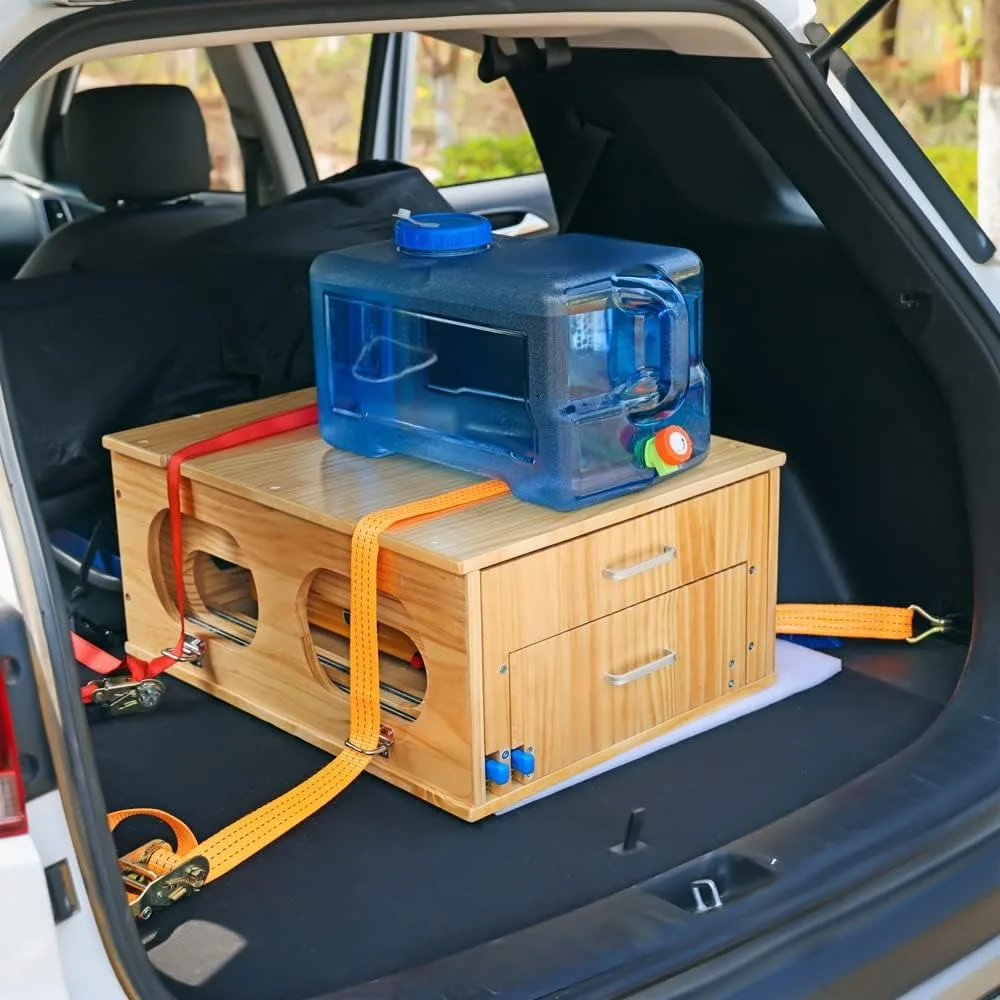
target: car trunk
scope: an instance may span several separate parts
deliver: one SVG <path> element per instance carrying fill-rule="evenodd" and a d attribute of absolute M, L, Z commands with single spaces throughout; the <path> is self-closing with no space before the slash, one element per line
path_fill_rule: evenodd
<path fill-rule="evenodd" d="M 782 475 L 779 601 L 923 605 L 934 612 L 972 611 L 972 557 L 954 384 L 927 361 L 948 325 L 961 337 L 947 300 L 886 219 L 873 216 L 864 190 L 803 115 L 769 61 L 581 48 L 558 86 L 547 74 L 525 73 L 512 79 L 542 157 L 563 222 L 570 229 L 693 248 L 705 262 L 705 356 L 713 381 L 713 431 L 782 450 L 789 458 Z M 343 990 L 389 976 L 371 995 L 437 995 L 462 972 L 493 995 L 536 995 L 611 968 L 625 954 L 661 947 L 667 928 L 685 928 L 696 906 L 690 882 L 709 874 L 722 889 L 725 905 L 764 900 L 782 868 L 754 831 L 775 830 L 798 850 L 823 847 L 814 827 L 807 845 L 794 839 L 795 813 L 828 797 L 830 845 L 839 809 L 894 756 L 918 743 L 947 704 L 965 663 L 966 645 L 934 638 L 920 644 L 852 642 L 828 651 L 844 668 L 817 686 L 516 810 L 470 825 L 365 774 L 331 804 L 202 893 L 139 925 L 149 958 L 175 996 L 306 997 Z M 90 731 L 108 809 L 153 805 L 176 813 L 203 837 L 315 772 L 329 757 L 300 740 L 174 680 L 165 706 L 155 714 L 98 722 Z M 635 809 L 644 809 L 640 851 L 614 852 Z M 597 156 L 582 156 L 580 120 L 606 134 Z M 128 848 L 158 831 L 137 821 L 115 834 Z M 512 961 L 522 974 L 516 989 L 503 984 Z"/>
<path fill-rule="evenodd" d="M 965 646 L 933 639 L 922 646 L 856 642 L 829 651 L 845 668 L 814 688 L 504 815 L 469 825 L 368 775 L 362 777 L 329 806 L 217 884 L 141 927 L 150 958 L 174 993 L 185 996 L 307 996 L 334 991 L 421 966 L 565 915 L 710 853 L 827 795 L 911 745 L 933 723 L 958 679 Z M 682 58 L 665 53 L 580 51 L 573 62 L 577 112 L 612 135 L 586 183 L 571 228 L 693 247 L 706 268 L 705 337 L 716 433 L 779 448 L 789 455 L 782 486 L 779 589 L 784 601 L 927 603 L 936 610 L 968 607 L 968 550 L 952 433 L 941 395 L 858 264 L 811 210 L 727 99 L 767 85 L 766 69 L 749 61 Z M 97 725 L 93 737 L 108 806 L 113 809 L 149 802 L 182 816 L 200 835 L 214 831 L 306 777 L 328 759 L 323 752 L 198 691 L 172 681 L 168 704 L 156 714 Z M 545 157 L 549 143 L 574 142 L 560 133 L 559 102 L 547 94 L 544 76 L 514 81 Z M 723 854 L 708 863 L 727 902 L 769 884 L 768 860 Z M 638 96 L 687 107 L 685 157 L 674 156 L 672 142 L 632 117 Z M 687 877 L 650 883 L 651 894 L 682 910 L 694 906 Z M 642 809 L 641 851 L 615 853 L 635 809 Z M 558 155 L 548 170 L 556 195 L 579 168 Z M 122 847 L 156 833 L 135 823 L 117 834 Z M 148 761 L 164 761 L 150 787 Z"/>

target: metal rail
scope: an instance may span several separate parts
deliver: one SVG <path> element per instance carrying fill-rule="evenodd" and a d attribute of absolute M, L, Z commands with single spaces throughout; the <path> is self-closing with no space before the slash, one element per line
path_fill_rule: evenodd
<path fill-rule="evenodd" d="M 249 646 L 251 640 L 188 613 L 187 618 L 193 624 L 206 629 L 216 635 L 244 647 Z M 415 706 L 419 706 L 423 700 L 415 695 L 385 682 L 380 682 L 380 689 L 386 693 Z M 210 607 L 208 610 L 214 615 L 253 634 L 257 633 L 256 625 L 222 610 Z M 349 675 L 350 667 L 317 651 L 317 658 L 322 666 Z M 380 705 L 386 712 L 406 721 L 413 722 L 417 717 L 381 700 Z M 345 694 L 350 694 L 350 686 L 331 678 L 331 683 Z"/>

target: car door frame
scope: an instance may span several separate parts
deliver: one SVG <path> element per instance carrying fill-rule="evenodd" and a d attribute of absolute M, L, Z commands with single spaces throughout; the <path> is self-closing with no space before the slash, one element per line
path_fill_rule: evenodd
<path fill-rule="evenodd" d="M 900 232 L 924 254 L 946 294 L 961 303 L 962 321 L 974 330 L 977 345 L 994 342 L 996 311 L 981 286 L 977 287 L 955 263 L 953 254 L 945 252 L 944 244 L 919 212 L 912 212 L 898 183 L 891 184 L 882 160 L 851 136 L 837 148 L 838 158 L 847 164 L 872 194 L 884 196 L 883 210 Z M 0 420 L 0 460 L 9 478 L 13 501 L 0 506 L 0 512 L 6 513 L 5 524 L 24 550 L 25 577 L 37 593 L 38 605 L 31 617 L 32 629 L 65 669 L 66 679 L 54 681 L 62 708 L 74 711 L 69 726 L 76 735 L 82 725 L 73 701 L 79 694 L 67 685 L 72 664 L 71 653 L 62 617 L 56 613 L 56 606 L 49 582 L 54 569 L 44 558 L 36 532 L 34 494 L 24 485 L 16 435 L 5 418 Z M 818 948 L 802 949 L 803 937 L 821 921 L 839 919 L 832 911 L 837 899 L 857 902 L 859 873 L 838 867 L 831 872 L 822 868 L 804 873 L 800 884 L 816 885 L 820 874 L 828 877 L 823 881 L 830 886 L 825 897 L 800 896 L 786 888 L 782 903 L 786 924 L 778 925 L 773 914 L 761 913 L 748 931 L 763 934 L 765 921 L 773 923 L 775 935 L 784 934 L 784 941 L 771 943 L 784 949 L 773 956 L 772 967 L 783 964 L 791 975 L 790 965 L 801 966 L 824 957 Z M 917 861 L 927 873 L 954 861 L 956 868 L 960 859 L 945 850 L 959 851 L 966 846 L 957 842 L 955 825 L 966 822 L 967 814 L 974 811 L 988 833 L 997 830 L 996 811 L 1000 795 L 993 771 L 980 767 L 961 772 L 963 780 L 947 791 L 945 805 L 951 818 L 948 824 L 942 824 L 939 816 L 923 811 L 923 818 L 936 824 L 924 832 Z M 101 802 L 100 793 L 87 766 L 93 763 L 82 740 L 83 754 L 72 758 L 67 752 L 66 770 L 74 785 L 86 790 L 74 811 L 74 820 L 79 822 L 80 852 L 93 872 L 92 878 L 102 900 L 116 898 L 112 893 L 120 893 L 120 884 L 116 884 L 112 849 L 104 818 L 94 807 Z M 775 21 L 749 3 L 743 8 L 726 9 L 735 21 L 750 24 L 773 50 L 773 57 L 783 73 L 796 68 L 797 93 L 815 118 L 818 131 L 824 139 L 847 139 L 846 116 L 833 114 L 832 100 L 818 88 L 817 81 L 794 66 L 797 56 L 789 51 L 786 41 L 775 34 Z M 63 26 L 40 30 L 31 47 L 25 46 L 0 64 L 5 85 L 22 93 L 32 78 L 38 76 L 36 63 L 58 59 L 59 46 L 81 46 L 80 38 L 100 37 L 101 44 L 116 40 L 117 21 L 104 22 L 101 8 L 91 9 L 72 25 L 73 42 L 58 33 Z M 915 853 L 908 837 L 906 844 L 889 844 L 884 836 L 868 845 L 866 867 L 863 872 L 868 898 L 861 901 L 872 920 L 885 914 L 886 896 L 900 888 L 889 881 L 897 871 L 909 881 L 915 873 L 901 870 L 905 852 Z M 125 976 L 137 972 L 134 981 L 151 989 L 143 994 L 152 997 L 165 995 L 149 971 L 135 934 L 121 907 L 106 907 L 104 924 L 115 944 L 125 943 L 119 954 Z M 973 656 L 983 661 L 989 655 L 990 676 L 979 670 L 983 679 L 970 694 L 968 682 L 959 696 L 966 701 L 991 692 L 984 681 L 994 682 L 993 667 L 998 615 L 989 613 L 996 602 L 986 603 L 991 591 L 983 593 L 984 612 L 977 622 Z M 203 31 L 222 20 L 205 11 L 214 5 L 202 5 L 197 15 L 170 4 L 143 11 L 147 32 L 168 17 L 175 33 L 177 23 L 191 26 L 187 32 Z M 704 950 L 708 937 L 702 933 L 696 952 L 663 949 L 662 956 L 672 967 L 638 969 L 644 976 L 664 977 L 676 974 L 676 965 L 683 961 L 692 966 Z M 240 14 L 252 19 L 261 7 L 235 3 L 224 5 L 226 18 Z M 884 765 L 881 782 L 912 766 L 913 753 L 908 760 Z M 977 468 L 976 484 L 997 476 L 995 465 Z M 952 729 L 937 727 L 942 751 L 951 749 Z M 859 794 L 856 785 L 846 791 L 857 796 L 859 810 L 876 797 L 869 788 L 866 795 Z M 715 921 L 715 943 L 721 953 L 722 941 L 718 925 L 726 920 L 725 912 L 705 920 Z M 522 942 L 506 972 L 528 961 Z M 955 758 L 942 753 L 938 760 L 942 773 L 956 767 Z M 832 816 L 827 816 L 823 831 L 828 843 L 835 846 Z M 837 957 L 845 970 L 857 959 L 843 949 Z M 873 818 L 855 814 L 855 829 L 868 829 Z M 344 1 L 342 6 L 350 9 L 340 16 L 361 18 L 365 13 Z M 322 12 L 333 20 L 342 5 L 336 4 L 331 8 L 326 4 Z M 994 922 L 1000 919 L 995 912 L 990 915 L 990 927 L 980 929 L 995 933 Z M 978 844 L 987 835 L 982 828 L 971 832 Z M 989 878 L 995 881 L 999 870 L 994 856 Z M 906 908 L 911 915 L 921 911 L 911 898 Z M 942 873 L 942 880 L 955 884 L 954 871 Z M 987 499 L 996 495 L 997 487 L 982 490 Z M 953 721 L 955 731 L 968 721 L 964 717 Z M 976 885 L 982 888 L 988 884 L 977 871 Z M 979 557 L 983 563 L 993 553 L 991 546 Z M 0 394 L 5 390 L 5 375 L 0 368 Z M 963 428 L 963 444 L 973 441 L 970 433 Z M 613 986 L 619 993 L 638 988 L 618 985 Z M 935 935 L 939 942 L 950 938 L 946 932 Z M 799 960 L 794 963 L 787 963 L 792 954 Z M 484 967 L 478 967 L 478 975 L 486 975 Z M 425 10 L 425 4 L 417 4 L 415 10 Z M 720 953 L 720 962 L 731 957 Z M 701 969 L 696 967 L 691 974 L 700 974 Z M 813 909 L 803 910 L 805 902 Z M 966 758 L 958 762 L 965 768 Z M 54 56 L 45 48 L 55 49 Z M 538 948 L 532 954 L 543 954 Z"/>

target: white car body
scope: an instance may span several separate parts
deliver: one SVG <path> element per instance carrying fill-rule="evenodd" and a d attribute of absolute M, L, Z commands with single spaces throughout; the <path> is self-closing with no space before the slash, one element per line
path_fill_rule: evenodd
<path fill-rule="evenodd" d="M 0 839 L 0 997 L 4 1000 L 110 1000 L 127 996 L 110 961 L 86 894 L 59 792 L 54 790 L 28 804 L 28 834 Z M 977 264 L 967 254 L 897 158 L 835 80 L 830 79 L 832 89 L 860 131 L 952 249 L 957 258 L 996 304 L 1000 302 L 1000 260 Z M 658 20 L 669 27 L 671 18 L 691 46 L 716 43 L 720 25 L 707 23 L 708 15 L 647 12 L 633 17 L 619 13 L 547 15 L 544 21 L 557 23 L 569 35 L 574 24 L 591 34 L 612 26 L 647 27 Z M 38 28 L 89 4 L 70 0 L 5 0 L 0 6 L 0 59 Z M 914 996 L 974 996 L 961 987 L 1000 963 L 1000 946 L 995 942 L 965 959 L 960 980 L 943 973 Z M 80 904 L 77 912 L 61 923 L 55 924 L 44 869 L 66 859 Z M 101 49 L 102 57 L 120 51 L 151 51 L 211 44 L 235 45 L 278 36 L 279 32 L 258 32 L 207 37 L 155 39 L 142 44 Z M 803 41 L 802 29 L 816 14 L 812 0 L 770 0 L 765 5 L 796 40 Z M 454 18 L 412 20 L 402 19 L 381 25 L 371 23 L 351 25 L 353 31 L 455 29 Z M 12 581 L 15 559 L 0 545 L 0 596 L 16 607 L 23 607 Z M 475 29 L 478 21 L 494 27 L 499 19 L 509 28 L 542 15 L 462 17 L 462 27 Z M 746 35 L 744 28 L 729 22 L 732 41 Z M 323 28 L 336 34 L 336 25 Z M 296 33 L 283 28 L 282 33 L 290 36 Z"/>

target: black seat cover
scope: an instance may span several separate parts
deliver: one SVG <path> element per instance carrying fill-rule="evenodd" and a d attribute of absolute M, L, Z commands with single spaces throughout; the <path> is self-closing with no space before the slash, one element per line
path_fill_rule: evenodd
<path fill-rule="evenodd" d="M 396 210 L 439 210 L 448 204 L 420 172 L 393 162 L 361 165 L 231 224 L 196 235 L 165 248 L 131 270 L 71 272 L 0 284 L 0 363 L 5 364 L 28 472 L 35 483 L 48 527 L 86 526 L 111 507 L 110 464 L 100 438 L 107 433 L 315 385 L 308 272 L 314 256 L 324 250 L 391 236 Z"/>
<path fill-rule="evenodd" d="M 111 501 L 110 459 L 101 442 L 104 434 L 253 399 L 253 384 L 225 370 L 219 336 L 213 318 L 183 280 L 171 275 L 137 272 L 133 274 L 67 273 L 0 285 L 0 363 L 5 364 L 11 406 L 19 427 L 25 464 L 39 496 L 44 519 L 51 528 L 87 520 L 92 510 L 107 511 Z"/>
<path fill-rule="evenodd" d="M 114 86 L 83 91 L 75 95 L 64 120 L 65 141 L 71 173 L 87 198 L 105 209 L 103 213 L 74 222 L 55 231 L 31 255 L 18 274 L 19 279 L 75 269 L 114 269 L 130 266 L 155 249 L 209 227 L 229 222 L 243 213 L 242 203 L 206 205 L 189 196 L 209 190 L 211 165 L 204 121 L 193 93 L 183 86 L 157 84 Z"/>
<path fill-rule="evenodd" d="M 321 252 L 392 238 L 396 212 L 402 207 L 414 212 L 449 211 L 449 203 L 418 169 L 395 161 L 365 161 L 225 226 L 198 234 L 162 249 L 150 261 L 185 276 L 211 308 L 222 337 L 227 367 L 255 380 L 259 396 L 269 396 L 315 384 L 309 279 L 310 264 Z"/>

